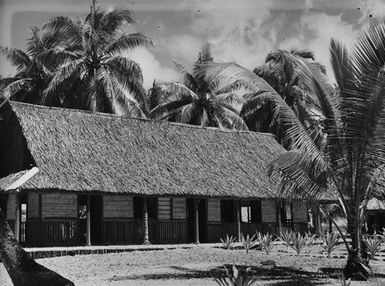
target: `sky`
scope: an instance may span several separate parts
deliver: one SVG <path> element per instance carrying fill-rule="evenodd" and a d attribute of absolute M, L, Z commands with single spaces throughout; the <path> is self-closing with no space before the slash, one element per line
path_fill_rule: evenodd
<path fill-rule="evenodd" d="M 107 9 L 118 6 L 128 7 L 135 12 L 139 24 L 125 28 L 127 32 L 142 32 L 150 36 L 154 44 L 153 47 L 137 49 L 127 55 L 140 64 L 144 75 L 144 84 L 147 89 L 152 85 L 153 80 L 166 81 L 179 80 L 172 59 L 176 59 L 190 69 L 201 47 L 205 43 L 210 43 L 214 60 L 224 62 L 235 62 L 251 70 L 262 64 L 269 52 L 278 49 L 289 49 L 310 50 L 315 53 L 316 60 L 324 64 L 330 77 L 332 73 L 329 62 L 329 46 L 331 38 L 335 38 L 351 48 L 357 36 L 371 25 L 385 16 L 385 0 L 181 0 L 97 0 L 97 6 Z M 25 49 L 25 41 L 28 37 L 32 26 L 40 27 L 53 16 L 63 15 L 83 19 L 90 11 L 91 0 L 0 0 L 0 45 Z M 2 59 L 0 63 L 0 75 L 5 76 L 13 75 L 13 69 Z"/>

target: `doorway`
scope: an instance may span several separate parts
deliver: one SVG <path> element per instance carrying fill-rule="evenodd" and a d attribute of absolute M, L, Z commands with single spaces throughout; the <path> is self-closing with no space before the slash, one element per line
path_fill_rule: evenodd
<path fill-rule="evenodd" d="M 91 244 L 95 245 L 103 243 L 102 242 L 102 228 L 103 206 L 103 196 L 101 195 L 92 195 L 90 198 L 91 223 Z"/>
<path fill-rule="evenodd" d="M 207 220 L 207 201 L 203 199 L 201 199 L 200 198 L 198 207 L 199 215 L 199 243 L 203 243 L 207 242 L 207 227 L 208 229 Z M 195 242 L 195 222 L 194 220 L 195 216 L 195 212 L 194 199 L 189 198 L 188 200 L 187 198 L 187 211 L 188 219 L 187 217 L 188 229 L 188 242 Z"/>

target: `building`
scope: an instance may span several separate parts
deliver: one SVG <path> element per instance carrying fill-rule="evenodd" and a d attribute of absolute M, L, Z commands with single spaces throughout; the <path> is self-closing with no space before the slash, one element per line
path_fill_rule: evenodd
<path fill-rule="evenodd" d="M 142 243 L 148 232 L 150 243 L 213 242 L 217 242 L 227 234 L 236 236 L 257 231 L 275 233 L 282 227 L 289 227 L 301 232 L 307 230 L 308 212 L 306 203 L 299 201 L 284 203 L 277 201 L 277 187 L 269 181 L 266 171 L 266 165 L 283 150 L 271 135 L 252 132 L 238 132 L 184 125 L 167 122 L 127 118 L 106 114 L 40 106 L 7 101 L 0 109 L 0 195 L 0 205 L 19 239 L 27 246 L 40 246 Z"/>

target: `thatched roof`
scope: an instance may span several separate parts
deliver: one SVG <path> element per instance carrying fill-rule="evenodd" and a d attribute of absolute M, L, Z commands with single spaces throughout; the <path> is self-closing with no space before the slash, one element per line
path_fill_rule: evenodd
<path fill-rule="evenodd" d="M 129 193 L 143 195 L 225 197 L 252 198 L 274 197 L 277 188 L 271 185 L 266 172 L 266 165 L 284 149 L 275 141 L 273 135 L 251 132 L 239 132 L 191 126 L 160 121 L 154 121 L 120 117 L 112 115 L 10 102 L 0 110 L 4 118 L 1 123 L 20 130 L 24 137 L 30 159 L 25 165 L 33 165 L 39 167 L 39 172 L 19 188 L 25 190 L 87 192 Z"/>

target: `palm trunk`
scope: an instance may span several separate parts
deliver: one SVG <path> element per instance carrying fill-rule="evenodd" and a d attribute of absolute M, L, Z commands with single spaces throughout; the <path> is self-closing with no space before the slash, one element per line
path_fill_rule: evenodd
<path fill-rule="evenodd" d="M 351 237 L 351 249 L 349 250 L 347 263 L 344 269 L 344 273 L 345 277 L 350 278 L 357 280 L 366 280 L 371 276 L 371 272 L 367 258 L 367 255 L 362 236 L 361 227 L 361 222 L 359 204 L 356 204 L 355 210 L 353 210 L 348 218 L 348 223 L 347 230 Z"/>
<path fill-rule="evenodd" d="M 24 250 L 14 236 L 0 208 L 0 257 L 12 281 L 15 286 L 51 286 L 55 285 L 62 286 L 72 286 L 74 283 L 66 279 L 55 272 L 35 262 L 33 258 L 26 252 Z"/>

